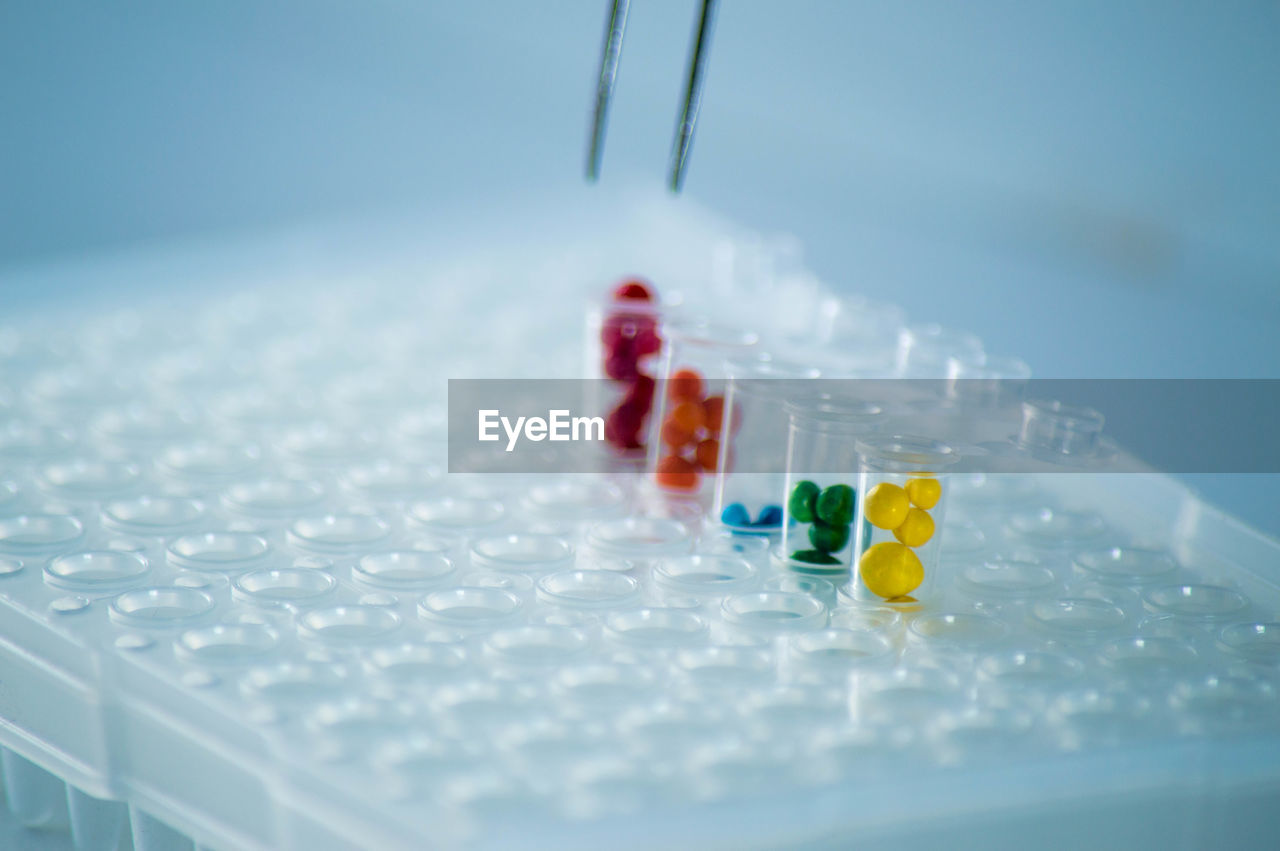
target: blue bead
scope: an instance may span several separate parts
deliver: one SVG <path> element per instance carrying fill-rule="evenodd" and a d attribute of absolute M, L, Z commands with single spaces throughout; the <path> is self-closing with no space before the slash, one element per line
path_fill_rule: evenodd
<path fill-rule="evenodd" d="M 755 525 L 772 527 L 781 525 L 783 517 L 783 512 L 781 506 L 772 504 L 764 507 L 761 511 Z"/>
<path fill-rule="evenodd" d="M 732 527 L 745 527 L 750 525 L 750 516 L 745 506 L 739 503 L 733 503 L 724 508 L 721 515 L 721 520 L 722 524 Z"/>

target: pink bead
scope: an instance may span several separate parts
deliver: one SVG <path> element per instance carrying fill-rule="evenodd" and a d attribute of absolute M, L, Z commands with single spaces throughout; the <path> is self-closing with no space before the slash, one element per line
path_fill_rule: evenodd
<path fill-rule="evenodd" d="M 633 410 L 624 403 L 607 416 L 605 426 L 605 438 L 610 444 L 623 449 L 636 449 L 642 446 L 639 440 L 640 422 Z"/>
<path fill-rule="evenodd" d="M 656 383 L 652 377 L 639 373 L 624 399 L 624 403 L 633 407 L 638 410 L 641 418 L 649 412 L 654 395 Z"/>
<path fill-rule="evenodd" d="M 637 353 L 641 356 L 656 354 L 661 350 L 662 345 L 662 341 L 656 330 L 656 324 L 649 327 L 641 327 L 636 335 L 635 342 Z"/>
<path fill-rule="evenodd" d="M 637 360 L 633 352 L 629 351 L 629 347 L 623 346 L 606 357 L 604 367 L 605 375 L 611 379 L 623 381 L 630 381 L 638 377 L 638 367 Z"/>

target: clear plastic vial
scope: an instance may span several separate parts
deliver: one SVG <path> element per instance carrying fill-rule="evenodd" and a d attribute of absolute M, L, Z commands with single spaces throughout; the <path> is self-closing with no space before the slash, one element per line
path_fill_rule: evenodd
<path fill-rule="evenodd" d="M 1067 405 L 1057 401 L 1033 400 L 1022 403 L 1022 421 L 1019 436 L 1019 443 L 1033 453 L 1069 456 L 1090 456 L 1098 451 L 1105 418 L 1102 414 L 1091 408 Z"/>
<path fill-rule="evenodd" d="M 900 377 L 942 379 L 948 378 L 948 360 L 955 358 L 969 364 L 979 365 L 985 363 L 985 355 L 982 341 L 974 335 L 932 323 L 909 325 L 899 332 L 897 356 L 897 373 Z"/>
<path fill-rule="evenodd" d="M 951 446 L 926 438 L 898 435 L 880 435 L 858 440 L 858 500 L 853 549 L 854 574 L 850 584 L 850 594 L 855 600 L 912 608 L 932 598 L 938 585 L 942 533 L 950 487 L 946 472 L 959 458 Z"/>
<path fill-rule="evenodd" d="M 857 441 L 874 429 L 881 414 L 879 407 L 871 403 L 822 396 L 788 403 L 785 409 L 790 419 L 787 446 L 786 474 L 782 489 L 783 513 L 781 544 L 777 554 L 786 568 L 798 573 L 823 576 L 839 576 L 850 571 L 857 506 L 856 473 L 858 466 Z"/>
<path fill-rule="evenodd" d="M 660 383 L 654 401 L 654 415 L 649 425 L 648 467 L 657 490 L 679 497 L 699 499 L 710 492 L 710 474 L 716 471 L 720 456 L 720 445 L 729 362 L 748 356 L 758 342 L 757 334 L 742 329 L 699 322 L 670 322 L 667 333 L 667 349 Z"/>
<path fill-rule="evenodd" d="M 729 362 L 729 378 L 724 399 L 719 455 L 716 467 L 712 519 L 735 535 L 776 535 L 782 527 L 782 497 L 785 475 L 778 462 L 780 452 L 788 438 L 789 419 L 784 401 L 802 387 L 802 380 L 819 378 L 819 369 L 776 360 L 766 355 L 762 357 Z"/>
<path fill-rule="evenodd" d="M 1019 358 L 978 355 L 968 353 L 949 357 L 947 364 L 947 398 L 954 403 L 970 407 L 997 408 L 1020 403 L 1031 378 L 1031 368 Z"/>
<path fill-rule="evenodd" d="M 654 391 L 665 348 L 664 325 L 671 307 L 640 299 L 618 299 L 611 293 L 588 309 L 584 344 L 584 375 L 590 379 L 587 403 L 591 411 L 606 418 L 606 443 L 613 452 L 643 460 L 654 399 Z"/>

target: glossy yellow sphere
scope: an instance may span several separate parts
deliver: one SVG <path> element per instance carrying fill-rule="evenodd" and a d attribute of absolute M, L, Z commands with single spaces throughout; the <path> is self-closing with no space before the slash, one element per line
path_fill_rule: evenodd
<path fill-rule="evenodd" d="M 864 504 L 864 513 L 867 520 L 873 525 L 883 529 L 890 530 L 897 528 L 904 520 L 910 507 L 910 501 L 905 490 L 897 485 L 885 481 L 873 487 L 866 496 Z"/>
<path fill-rule="evenodd" d="M 942 489 L 941 485 L 936 479 L 930 478 L 910 479 L 905 486 L 905 490 L 912 504 L 922 509 L 928 510 L 936 506 L 941 497 Z"/>
<path fill-rule="evenodd" d="M 893 532 L 895 538 L 903 544 L 909 547 L 919 547 L 924 545 L 933 537 L 935 530 L 935 524 L 930 514 L 925 510 L 918 508 L 910 508 L 904 520 Z"/>
<path fill-rule="evenodd" d="M 887 599 L 902 597 L 919 587 L 924 578 L 924 568 L 918 556 L 906 545 L 895 542 L 881 542 L 865 550 L 859 561 L 859 576 L 870 592 Z"/>

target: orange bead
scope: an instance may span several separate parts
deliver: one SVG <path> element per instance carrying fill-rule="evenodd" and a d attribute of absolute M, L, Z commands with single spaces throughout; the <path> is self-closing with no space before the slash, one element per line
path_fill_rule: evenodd
<path fill-rule="evenodd" d="M 671 398 L 679 400 L 690 400 L 697 401 L 701 399 L 703 391 L 703 384 L 701 376 L 697 371 L 690 369 L 680 369 L 673 374 L 668 383 L 668 393 Z"/>
<path fill-rule="evenodd" d="M 696 453 L 697 461 L 704 471 L 713 472 L 717 469 L 719 451 L 719 442 L 714 439 L 706 439 L 699 442 L 697 446 Z"/>
<path fill-rule="evenodd" d="M 664 443 L 674 450 L 678 450 L 693 443 L 695 438 L 693 433 L 683 428 L 673 419 L 668 419 L 664 424 L 661 430 L 661 436 Z"/>
<path fill-rule="evenodd" d="M 683 458 L 675 455 L 671 455 L 663 458 L 659 461 L 655 478 L 659 486 L 675 490 L 694 490 L 698 485 L 699 473 L 694 464 Z"/>
<path fill-rule="evenodd" d="M 715 435 L 721 430 L 724 410 L 724 397 L 716 395 L 707 397 L 702 404 L 706 428 Z"/>
<path fill-rule="evenodd" d="M 684 401 L 674 406 L 668 419 L 668 423 L 673 423 L 683 430 L 695 435 L 705 424 L 705 415 L 701 404 L 693 401 Z"/>

